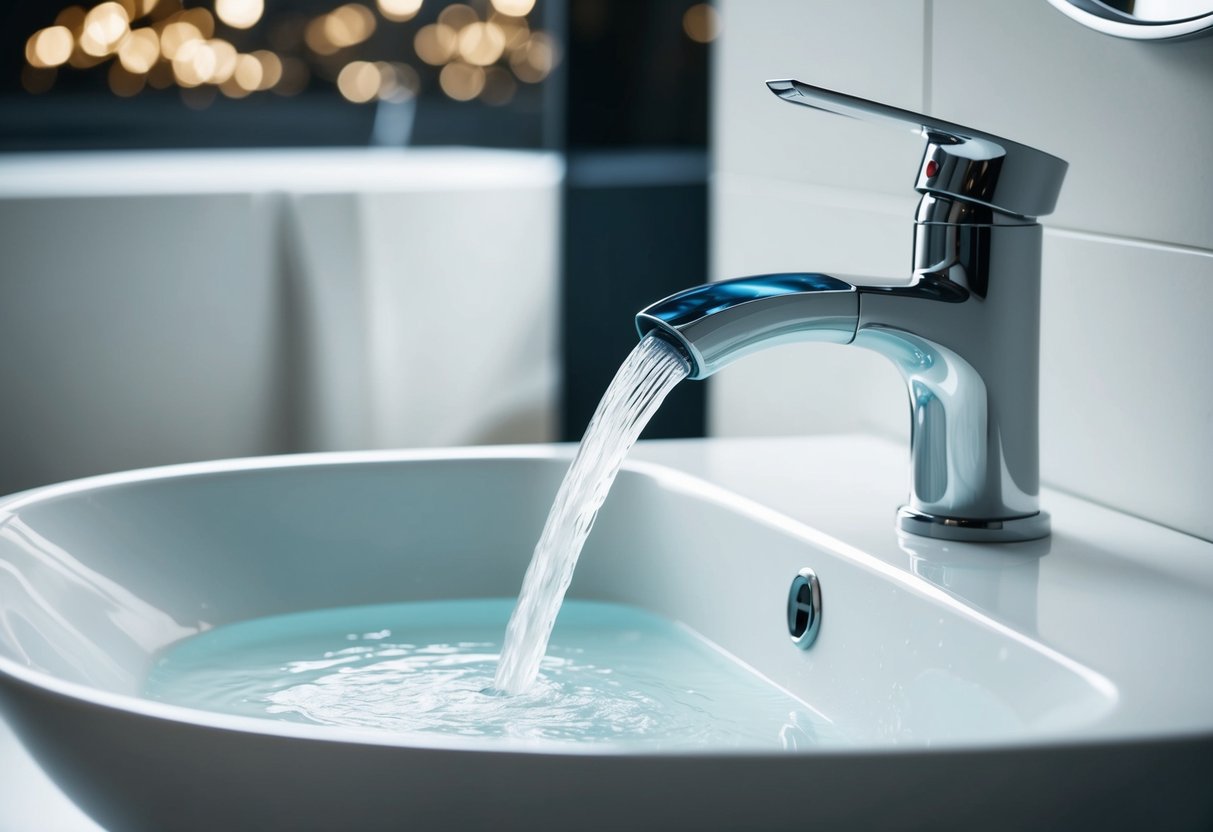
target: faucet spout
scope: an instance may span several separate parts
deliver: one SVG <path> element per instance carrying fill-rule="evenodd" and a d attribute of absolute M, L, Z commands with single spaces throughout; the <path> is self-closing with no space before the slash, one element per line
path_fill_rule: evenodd
<path fill-rule="evenodd" d="M 815 273 L 758 275 L 702 285 L 676 294 L 647 307 L 635 316 L 639 336 L 654 333 L 677 346 L 692 363 L 691 379 L 704 379 L 747 354 L 779 344 L 806 341 L 846 344 L 853 342 L 859 325 L 859 292 L 855 285 L 835 277 Z"/>
<path fill-rule="evenodd" d="M 769 89 L 783 100 L 843 116 L 913 128 L 927 140 L 914 188 L 922 195 L 914 223 L 912 271 L 904 285 L 812 273 L 762 275 L 704 285 L 673 295 L 641 311 L 635 320 L 641 336 L 654 332 L 679 347 L 694 366 L 691 378 L 704 379 L 739 358 L 766 347 L 800 340 L 850 344 L 880 353 L 893 362 L 905 380 L 911 402 L 911 497 L 898 516 L 898 527 L 905 532 L 951 540 L 986 542 L 1034 540 L 1049 535 L 1049 516 L 1039 508 L 1038 408 L 1041 229 L 1035 218 L 1053 210 L 1067 166 L 1063 160 L 1025 145 L 974 129 L 791 80 L 768 82 Z"/>

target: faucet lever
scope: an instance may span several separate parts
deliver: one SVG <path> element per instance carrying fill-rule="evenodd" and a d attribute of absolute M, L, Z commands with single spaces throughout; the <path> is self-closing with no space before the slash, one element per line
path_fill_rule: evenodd
<path fill-rule="evenodd" d="M 768 88 L 783 100 L 820 110 L 862 120 L 911 128 L 925 137 L 928 141 L 919 169 L 915 189 L 922 193 L 940 195 L 975 203 L 1018 217 L 1033 218 L 1051 213 L 1054 209 L 1068 165 L 1065 161 L 1035 148 L 990 134 L 921 114 L 807 84 L 797 79 L 767 81 Z"/>

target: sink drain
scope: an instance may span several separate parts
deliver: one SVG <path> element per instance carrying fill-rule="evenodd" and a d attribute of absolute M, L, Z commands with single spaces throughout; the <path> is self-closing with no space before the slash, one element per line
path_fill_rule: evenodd
<path fill-rule="evenodd" d="M 814 642 L 820 627 L 822 605 L 820 584 L 816 575 L 812 569 L 804 568 L 797 575 L 792 582 L 789 592 L 787 611 L 788 628 L 792 642 L 802 649 L 807 649 Z"/>

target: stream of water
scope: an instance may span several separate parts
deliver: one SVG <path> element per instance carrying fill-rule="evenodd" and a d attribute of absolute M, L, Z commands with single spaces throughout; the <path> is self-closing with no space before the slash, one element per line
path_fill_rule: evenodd
<path fill-rule="evenodd" d="M 522 694 L 534 683 L 554 625 L 584 543 L 624 459 L 668 393 L 691 372 L 688 362 L 674 347 L 663 340 L 650 335 L 643 338 L 621 366 L 594 413 L 576 455 L 560 487 L 530 562 L 516 607 L 510 619 L 494 686 L 499 692 Z"/>

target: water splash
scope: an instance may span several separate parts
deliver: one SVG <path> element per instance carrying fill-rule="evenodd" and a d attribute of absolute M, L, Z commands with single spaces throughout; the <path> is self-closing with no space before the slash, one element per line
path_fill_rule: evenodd
<path fill-rule="evenodd" d="M 505 641 L 494 682 L 495 689 L 510 694 L 522 694 L 534 683 L 559 611 L 585 540 L 625 457 L 670 390 L 690 373 L 689 363 L 672 345 L 652 335 L 644 337 L 624 362 L 600 402 L 555 499 L 528 568 L 518 601 L 508 624 Z"/>

